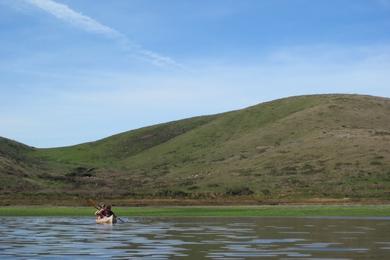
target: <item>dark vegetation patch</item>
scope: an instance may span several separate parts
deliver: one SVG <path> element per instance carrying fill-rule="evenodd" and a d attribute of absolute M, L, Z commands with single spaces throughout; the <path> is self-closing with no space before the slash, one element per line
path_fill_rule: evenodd
<path fill-rule="evenodd" d="M 245 196 L 252 195 L 255 193 L 248 187 L 236 187 L 234 188 L 230 188 L 226 190 L 225 194 L 231 196 Z"/>
<path fill-rule="evenodd" d="M 78 167 L 73 169 L 64 176 L 68 177 L 90 177 L 94 176 L 96 168 L 95 168 Z"/>

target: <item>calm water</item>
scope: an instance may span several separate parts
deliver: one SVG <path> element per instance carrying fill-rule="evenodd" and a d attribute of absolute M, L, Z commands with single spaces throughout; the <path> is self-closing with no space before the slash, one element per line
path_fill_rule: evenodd
<path fill-rule="evenodd" d="M 47 218 L 39 217 L 35 218 L 7 217 L 0 219 L 0 258 L 40 259 L 45 258 L 53 259 L 70 258 L 78 259 L 83 258 L 88 258 L 141 259 L 255 259 L 263 258 L 280 259 L 390 259 L 390 218 L 367 219 L 329 218 L 128 218 L 128 223 L 113 225 L 94 225 L 94 218 Z"/>

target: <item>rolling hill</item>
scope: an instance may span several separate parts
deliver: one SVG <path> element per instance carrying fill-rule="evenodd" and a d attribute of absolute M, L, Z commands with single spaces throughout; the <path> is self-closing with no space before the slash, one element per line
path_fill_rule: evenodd
<path fill-rule="evenodd" d="M 34 200 L 38 203 L 55 198 L 71 199 L 88 197 L 117 199 L 140 198 L 187 198 L 203 200 L 215 200 L 223 198 L 244 198 L 262 202 L 274 200 L 302 200 L 316 198 L 343 198 L 387 200 L 390 195 L 390 99 L 370 96 L 333 94 L 335 95 L 314 95 L 285 98 L 235 111 L 214 115 L 191 118 L 143 128 L 115 135 L 98 141 L 67 147 L 40 149 L 27 146 L 5 138 L 0 138 L 0 195 L 3 204 L 21 203 Z"/>

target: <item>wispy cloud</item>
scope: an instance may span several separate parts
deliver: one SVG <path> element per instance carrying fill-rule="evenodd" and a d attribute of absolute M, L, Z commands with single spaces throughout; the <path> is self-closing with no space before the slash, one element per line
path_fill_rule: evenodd
<path fill-rule="evenodd" d="M 139 57 L 148 62 L 161 67 L 172 67 L 184 69 L 184 66 L 180 64 L 171 58 L 143 48 L 141 45 L 132 41 L 124 34 L 114 29 L 99 22 L 92 18 L 74 10 L 67 5 L 51 0 L 24 0 L 28 3 L 34 6 L 79 29 L 90 33 L 99 34 L 103 36 L 114 40 L 121 46 L 123 50 Z"/>

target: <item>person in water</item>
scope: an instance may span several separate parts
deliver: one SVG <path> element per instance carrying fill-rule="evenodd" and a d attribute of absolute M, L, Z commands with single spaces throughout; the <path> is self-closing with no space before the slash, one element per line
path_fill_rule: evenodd
<path fill-rule="evenodd" d="M 110 217 L 112 214 L 116 219 L 116 217 L 115 213 L 111 210 L 111 205 L 109 205 L 101 204 L 99 210 L 95 212 L 95 215 L 99 218 Z"/>

